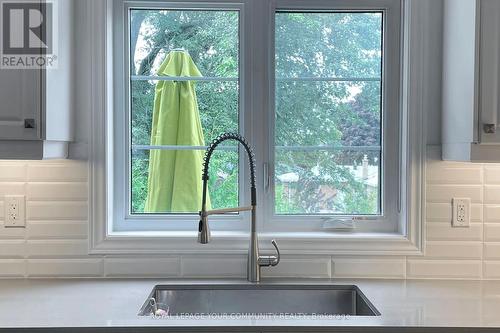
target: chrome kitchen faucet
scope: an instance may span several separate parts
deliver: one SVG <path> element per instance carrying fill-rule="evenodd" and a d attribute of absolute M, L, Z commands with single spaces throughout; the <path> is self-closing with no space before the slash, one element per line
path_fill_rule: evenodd
<path fill-rule="evenodd" d="M 272 239 L 272 245 L 276 248 L 277 256 L 259 256 L 258 237 L 256 230 L 256 182 L 255 171 L 256 167 L 255 160 L 255 156 L 250 146 L 243 136 L 235 133 L 225 133 L 218 136 L 211 144 L 206 151 L 204 160 L 202 180 L 203 180 L 202 207 L 199 213 L 200 217 L 198 232 L 198 242 L 202 244 L 206 244 L 210 242 L 210 232 L 208 222 L 208 216 L 218 214 L 223 214 L 247 211 L 251 211 L 250 243 L 248 252 L 247 273 L 247 279 L 251 282 L 260 282 L 260 268 L 264 266 L 275 266 L 279 264 L 280 260 L 280 253 L 276 241 Z M 251 196 L 251 206 L 212 210 L 207 211 L 206 206 L 209 164 L 212 155 L 217 146 L 227 140 L 235 140 L 242 144 L 248 155 L 250 166 Z"/>

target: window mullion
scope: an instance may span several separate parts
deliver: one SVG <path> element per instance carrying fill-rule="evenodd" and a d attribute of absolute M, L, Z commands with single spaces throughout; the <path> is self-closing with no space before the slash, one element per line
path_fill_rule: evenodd
<path fill-rule="evenodd" d="M 146 75 L 135 75 L 131 76 L 131 81 L 199 81 L 216 82 L 221 81 L 236 82 L 240 79 L 237 77 L 205 77 L 199 76 L 201 77 L 183 76 L 168 76 Z"/>

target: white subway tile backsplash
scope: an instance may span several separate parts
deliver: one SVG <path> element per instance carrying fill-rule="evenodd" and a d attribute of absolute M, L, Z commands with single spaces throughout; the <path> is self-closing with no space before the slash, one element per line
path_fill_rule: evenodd
<path fill-rule="evenodd" d="M 88 236 L 88 223 L 85 221 L 34 221 L 28 223 L 26 228 L 27 238 L 30 239 L 86 239 Z M 1 237 L 1 228 L 0 230 L 0 239 Z"/>
<path fill-rule="evenodd" d="M 494 241 L 492 242 L 499 241 L 500 243 L 500 224 L 486 224 L 484 225 L 485 229 L 485 241 L 489 242 Z"/>
<path fill-rule="evenodd" d="M 87 190 L 87 183 L 80 183 L 77 182 L 73 183 L 31 183 L 27 185 L 27 200 L 36 201 L 86 201 L 88 197 Z"/>
<path fill-rule="evenodd" d="M 24 163 L 17 163 L 8 162 L 0 164 L 0 182 L 26 182 L 26 172 L 27 168 Z"/>
<path fill-rule="evenodd" d="M 452 207 L 451 203 L 428 203 L 426 206 L 426 220 L 434 222 L 442 222 L 451 223 L 452 215 Z"/>
<path fill-rule="evenodd" d="M 485 205 L 484 208 L 484 222 L 487 223 L 500 223 L 500 205 Z"/>
<path fill-rule="evenodd" d="M 487 184 L 496 184 L 500 185 L 500 167 L 496 166 L 498 167 L 485 166 L 484 169 L 484 183 Z"/>
<path fill-rule="evenodd" d="M 483 252 L 483 243 L 481 242 L 450 241 L 429 241 L 426 243 L 425 256 L 426 258 L 441 259 L 481 259 Z"/>
<path fill-rule="evenodd" d="M 483 205 L 477 204 L 471 204 L 471 214 L 470 219 L 471 217 L 471 223 L 482 223 L 483 221 Z"/>
<path fill-rule="evenodd" d="M 26 245 L 24 240 L 4 240 L 0 242 L 0 258 L 24 258 L 25 254 Z"/>
<path fill-rule="evenodd" d="M 263 268 L 262 271 L 263 276 L 270 277 L 282 277 L 305 278 L 327 278 L 331 277 L 331 257 L 292 258 L 282 257 L 279 265 L 271 268 Z"/>
<path fill-rule="evenodd" d="M 153 256 L 88 256 L 88 165 L 86 161 L 65 161 L 36 162 L 16 161 L 0 161 L 0 277 L 127 277 L 244 278 L 246 274 L 246 255 L 197 256 L 193 255 Z M 421 257 L 359 257 L 319 255 L 315 256 L 285 256 L 278 267 L 262 270 L 263 276 L 269 277 L 370 278 L 405 278 L 500 279 L 500 164 L 476 164 L 439 161 L 439 156 L 430 151 L 426 179 L 426 254 Z M 27 195 L 27 228 L 3 228 L 3 195 Z M 451 228 L 452 197 L 467 197 L 472 199 L 470 228 Z"/>
<path fill-rule="evenodd" d="M 484 243 L 484 259 L 488 260 L 493 259 L 495 259 L 500 260 L 500 243 Z"/>
<path fill-rule="evenodd" d="M 333 277 L 338 278 L 379 278 L 404 279 L 406 275 L 406 262 L 405 258 L 333 258 Z"/>
<path fill-rule="evenodd" d="M 3 239 L 24 239 L 25 235 L 25 228 L 4 227 L 4 223 L 0 221 L 0 242 L 3 242 Z"/>
<path fill-rule="evenodd" d="M 57 182 L 86 182 L 88 178 L 88 170 L 87 163 L 82 161 L 72 161 L 68 160 L 63 162 L 46 162 L 29 164 L 27 170 L 27 180 L 30 182 L 48 182 L 52 181 Z"/>
<path fill-rule="evenodd" d="M 69 257 L 84 257 L 88 255 L 88 240 L 27 240 L 27 248 L 28 256 L 31 258 L 41 257 L 39 258 L 50 257 L 60 258 Z"/>
<path fill-rule="evenodd" d="M 103 259 L 100 258 L 96 259 L 31 259 L 27 260 L 27 274 L 31 277 L 94 277 L 103 276 Z"/>
<path fill-rule="evenodd" d="M 225 277 L 246 277 L 247 257 L 244 255 L 236 256 L 222 255 L 220 256 L 181 256 L 181 273 L 182 277 L 204 278 Z"/>
<path fill-rule="evenodd" d="M 500 261 L 484 261 L 483 266 L 483 275 L 485 279 L 500 279 Z"/>
<path fill-rule="evenodd" d="M 426 216 L 427 222 L 445 222 L 451 224 L 452 218 L 452 203 L 451 198 L 449 203 L 428 203 L 426 207 Z M 471 204 L 471 222 L 481 223 L 483 219 L 483 205 L 479 204 Z"/>
<path fill-rule="evenodd" d="M 180 277 L 181 271 L 180 258 L 176 257 L 170 257 L 166 258 L 162 257 L 138 257 L 120 258 L 106 257 L 104 260 L 104 269 L 106 277 Z"/>
<path fill-rule="evenodd" d="M 11 259 L 0 259 L 0 278 L 24 277 L 26 273 L 26 264 L 25 260 Z"/>
<path fill-rule="evenodd" d="M 482 170 L 481 166 L 474 166 L 474 165 L 463 167 L 442 167 L 438 164 L 433 164 L 435 165 L 429 167 L 427 171 L 427 182 L 434 184 L 478 184 L 482 182 Z"/>
<path fill-rule="evenodd" d="M 484 203 L 487 204 L 496 204 L 496 205 L 500 204 L 500 186 L 494 185 L 485 185 L 484 188 Z"/>
<path fill-rule="evenodd" d="M 472 203 L 482 203 L 483 199 L 483 187 L 480 185 L 429 185 L 428 183 L 426 192 L 427 196 L 427 201 L 433 203 L 451 203 L 452 197 L 463 197 L 470 198 Z"/>
<path fill-rule="evenodd" d="M 464 279 L 480 279 L 482 275 L 482 260 L 438 260 L 416 259 L 408 259 L 407 272 L 407 278 L 433 278 Z"/>
<path fill-rule="evenodd" d="M 439 240 L 472 241 L 482 241 L 483 237 L 483 225 L 478 223 L 473 223 L 467 228 L 456 228 L 451 226 L 451 223 L 428 223 L 426 226 L 427 240 Z"/>
<path fill-rule="evenodd" d="M 87 202 L 63 202 L 65 201 L 53 202 L 33 201 L 27 203 L 27 219 L 30 220 L 87 220 L 88 216 L 88 206 Z"/>
<path fill-rule="evenodd" d="M 25 193 L 25 183 L 17 182 L 4 182 L 0 183 L 0 200 L 4 201 L 4 196 L 9 195 L 24 195 Z"/>

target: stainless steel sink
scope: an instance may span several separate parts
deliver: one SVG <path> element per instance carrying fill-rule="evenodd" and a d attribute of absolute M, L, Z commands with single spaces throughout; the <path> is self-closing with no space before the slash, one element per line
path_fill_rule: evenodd
<path fill-rule="evenodd" d="M 209 315 L 296 315 L 306 316 L 321 315 L 377 316 L 381 315 L 360 290 L 357 286 L 349 285 L 259 285 L 244 284 L 240 285 L 156 285 L 140 310 L 139 315 L 144 316 L 152 315 L 155 311 L 151 297 L 155 300 L 157 308 L 165 310 L 168 316 Z"/>

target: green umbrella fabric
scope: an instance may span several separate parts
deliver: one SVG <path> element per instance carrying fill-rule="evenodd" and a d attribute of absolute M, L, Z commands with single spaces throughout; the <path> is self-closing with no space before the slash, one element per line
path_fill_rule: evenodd
<path fill-rule="evenodd" d="M 200 150 L 150 150 L 148 185 L 148 192 L 144 212 L 196 212 L 200 210 L 202 191 L 202 170 L 204 151 Z M 196 94 L 193 81 L 160 81 L 156 84 L 151 139 L 151 145 L 205 146 L 205 142 L 200 119 Z M 184 51 L 171 51 L 163 62 L 158 71 L 157 76 L 192 77 L 198 77 L 202 76 L 188 53 Z"/>

